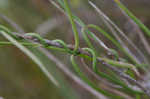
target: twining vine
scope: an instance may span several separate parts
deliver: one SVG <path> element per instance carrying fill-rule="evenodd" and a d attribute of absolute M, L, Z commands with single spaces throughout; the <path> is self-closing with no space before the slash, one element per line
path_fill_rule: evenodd
<path fill-rule="evenodd" d="M 72 26 L 72 28 L 74 35 L 75 44 L 73 45 L 69 45 L 67 44 L 63 41 L 58 39 L 56 40 L 51 40 L 45 39 L 36 33 L 28 33 L 24 34 L 14 33 L 2 25 L 0 25 L 0 34 L 5 33 L 7 34 L 16 40 L 21 44 L 25 46 L 29 46 L 33 47 L 34 46 L 38 47 L 40 46 L 44 47 L 48 49 L 54 49 L 58 51 L 65 52 L 69 54 L 70 54 L 70 60 L 72 64 L 74 69 L 79 76 L 84 81 L 90 86 L 97 91 L 111 97 L 113 97 L 117 99 L 121 99 L 121 97 L 120 96 L 116 96 L 110 93 L 99 88 L 91 81 L 81 72 L 79 67 L 75 61 L 75 57 L 80 57 L 84 59 L 87 59 L 92 62 L 92 66 L 93 70 L 98 76 L 103 77 L 107 79 L 112 82 L 121 86 L 125 89 L 127 89 L 135 93 L 144 93 L 148 96 L 150 97 L 150 93 L 149 90 L 140 83 L 126 74 L 116 67 L 114 66 L 117 66 L 130 69 L 134 71 L 136 66 L 135 65 L 138 65 L 133 57 L 128 54 L 125 49 L 122 48 L 118 42 L 117 42 L 109 35 L 99 27 L 91 24 L 86 26 L 80 19 L 72 14 L 68 4 L 67 0 L 58 0 L 58 1 L 64 8 L 65 12 L 66 12 Z M 116 51 L 113 49 L 109 48 L 101 43 L 103 47 L 115 57 L 115 60 L 104 58 L 97 56 L 96 52 L 89 39 L 88 40 L 88 35 L 94 39 L 96 41 L 100 41 L 93 33 L 88 30 L 88 28 L 93 28 L 97 30 L 101 33 L 115 45 L 125 53 L 132 62 L 134 65 L 131 64 L 119 61 L 119 57 L 117 51 Z M 116 73 L 119 76 L 129 82 L 130 82 L 140 88 L 143 92 L 141 92 L 134 90 L 131 88 L 126 86 L 123 82 L 119 82 L 111 78 L 111 76 L 99 71 L 97 67 L 97 62 L 98 62 L 104 65 L 109 69 Z M 90 48 L 80 48 L 79 43 L 79 36 L 76 25 L 74 21 L 76 21 L 82 26 L 82 30 L 81 31 L 84 38 L 84 39 Z M 127 14 L 135 19 L 135 17 L 118 1 L 120 0 L 115 0 L 120 6 L 122 8 L 126 11 Z M 0 45 L 9 45 L 14 44 L 11 42 L 0 42 Z M 143 26 L 140 25 L 143 30 L 144 28 L 148 35 L 150 34 L 149 30 Z M 133 20 L 137 22 L 137 24 L 141 24 L 139 21 L 135 20 Z"/>

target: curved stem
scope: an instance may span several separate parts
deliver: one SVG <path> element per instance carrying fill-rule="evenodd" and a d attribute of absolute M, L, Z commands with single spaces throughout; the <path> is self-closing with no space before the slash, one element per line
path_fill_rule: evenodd
<path fill-rule="evenodd" d="M 76 63 L 74 57 L 74 55 L 71 55 L 70 59 L 72 63 L 74 69 L 84 82 L 85 82 L 91 87 L 97 91 L 107 96 L 111 97 L 115 99 L 122 99 L 122 97 L 115 95 L 112 94 L 104 90 L 99 88 L 85 76 L 84 75 L 80 70 L 80 69 Z"/>
<path fill-rule="evenodd" d="M 124 52 L 127 57 L 131 60 L 133 64 L 138 65 L 137 61 L 134 59 L 134 57 L 129 54 L 120 44 L 121 43 L 119 43 L 112 37 L 102 29 L 99 27 L 95 25 L 91 24 L 90 24 L 86 27 L 90 27 L 93 28 L 97 30 L 101 33 L 108 39 L 111 41 L 112 41 L 112 43 L 118 47 L 122 52 Z"/>
<path fill-rule="evenodd" d="M 60 40 L 56 39 L 58 40 L 53 40 L 53 41 L 58 43 L 61 44 L 68 53 L 73 54 L 73 52 L 68 48 L 66 43 L 64 41 Z"/>
<path fill-rule="evenodd" d="M 74 51 L 77 51 L 79 47 L 79 35 L 77 29 L 77 28 L 73 19 L 73 17 L 71 11 L 69 7 L 69 5 L 67 1 L 68 0 L 64 0 L 64 3 L 65 9 L 67 13 L 72 26 L 72 29 L 74 33 L 75 41 L 75 46 Z"/>
<path fill-rule="evenodd" d="M 83 48 L 83 50 L 90 52 L 92 55 L 92 60 L 93 68 L 94 72 L 97 72 L 96 64 L 97 60 L 96 54 L 95 53 L 92 49 L 88 48 Z"/>
<path fill-rule="evenodd" d="M 9 29 L 5 27 L 0 24 L 0 30 L 5 32 L 9 34 L 11 36 L 16 39 L 18 39 L 18 37 L 16 35 L 12 34 L 10 30 Z"/>
<path fill-rule="evenodd" d="M 64 47 L 64 46 L 61 45 L 57 43 L 57 44 L 52 41 L 45 39 L 41 37 L 40 36 L 33 33 L 30 33 L 30 35 L 28 34 L 25 35 L 27 36 L 22 35 L 24 36 L 15 35 L 20 38 L 21 36 L 22 40 L 29 40 L 33 42 L 39 43 L 40 44 L 44 46 L 42 47 L 51 48 L 53 46 L 54 48 L 58 48 L 62 50 L 63 50 L 63 51 L 68 53 Z M 140 88 L 148 95 L 149 92 L 148 92 L 147 88 L 144 87 L 139 83 L 135 80 L 131 78 L 127 75 L 123 73 L 123 72 L 118 69 L 114 67 L 113 67 L 106 62 L 103 62 L 103 59 L 102 59 L 98 57 L 95 58 L 97 58 L 97 62 L 98 61 L 106 66 L 110 69 L 111 69 L 121 77 L 127 80 L 132 82 Z M 81 57 L 86 58 L 90 60 L 92 60 L 92 56 L 88 54 L 83 50 L 79 48 L 78 50 L 79 52 L 77 55 Z M 67 46 L 69 49 L 73 51 L 74 47 L 68 46 Z M 125 65 L 126 67 L 126 64 L 120 64 L 120 62 L 117 63 L 117 61 L 115 64 Z M 72 54 L 74 54 L 73 52 Z M 110 63 L 111 65 L 111 62 Z"/>
<path fill-rule="evenodd" d="M 90 25 L 88 25 L 83 28 L 82 29 L 82 34 L 86 42 L 90 48 L 91 48 L 97 53 L 95 50 L 88 37 L 86 34 L 87 32 L 90 36 L 91 37 L 97 42 L 107 51 L 109 52 L 107 53 L 110 53 L 115 56 L 116 60 L 119 59 L 119 56 L 117 52 L 113 49 L 107 47 L 95 34 L 86 30 L 88 30 L 88 27 L 90 27 Z M 104 36 L 107 35 L 106 37 L 110 36 L 109 35 L 108 36 L 106 32 L 102 32 L 102 33 Z M 101 32 L 100 31 L 100 33 L 101 33 Z"/>

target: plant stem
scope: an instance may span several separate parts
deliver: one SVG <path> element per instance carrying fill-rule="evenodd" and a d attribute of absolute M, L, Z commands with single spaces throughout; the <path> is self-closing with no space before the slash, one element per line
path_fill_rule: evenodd
<path fill-rule="evenodd" d="M 77 28 L 73 19 L 73 17 L 71 11 L 69 7 L 69 5 L 67 1 L 68 0 L 64 0 L 64 3 L 65 9 L 68 15 L 71 25 L 72 25 L 72 29 L 74 33 L 75 41 L 75 46 L 74 51 L 78 51 L 77 50 L 79 47 L 79 35 L 77 29 Z"/>

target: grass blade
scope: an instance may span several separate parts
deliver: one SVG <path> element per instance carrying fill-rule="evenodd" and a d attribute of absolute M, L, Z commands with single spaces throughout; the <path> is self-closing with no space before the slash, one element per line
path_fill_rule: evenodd
<path fill-rule="evenodd" d="M 120 1 L 121 0 L 114 0 L 115 2 L 119 7 L 121 9 L 135 22 L 149 37 L 150 35 L 150 29 L 145 26 L 140 20 L 136 18 L 137 17 L 133 15 L 132 12 L 129 11 L 128 8 L 125 7 Z"/>
<path fill-rule="evenodd" d="M 29 57 L 38 65 L 36 66 L 40 66 L 39 67 L 43 72 L 49 79 L 51 81 L 57 86 L 59 86 L 59 84 L 55 79 L 54 77 L 53 79 L 53 77 L 47 70 L 44 66 L 42 62 L 31 52 L 25 47 L 22 45 L 8 34 L 6 32 L 2 31 L 0 31 L 1 34 L 11 42 L 22 51 Z"/>
<path fill-rule="evenodd" d="M 148 63 L 148 61 L 144 55 L 137 47 L 125 34 L 111 19 L 101 11 L 101 9 L 96 6 L 93 2 L 89 1 L 89 3 L 96 11 L 97 12 L 104 23 L 108 28 L 109 29 L 110 29 L 112 33 L 115 37 L 120 43 L 123 47 L 124 45 L 124 48 L 127 48 L 125 43 L 127 42 L 124 43 L 124 40 L 123 42 L 121 38 L 120 40 L 119 33 L 123 38 L 124 39 L 128 42 L 128 44 L 138 53 L 138 57 L 139 55 L 143 61 L 144 59 L 144 62 Z M 132 54 L 130 50 L 129 53 L 131 53 Z M 133 57 L 136 58 L 136 57 L 137 56 Z"/>
<path fill-rule="evenodd" d="M 80 70 L 80 69 L 76 63 L 73 55 L 72 54 L 71 59 L 70 57 L 74 70 L 76 71 L 83 81 L 87 83 L 87 84 L 98 92 L 104 94 L 104 95 L 109 97 L 113 99 L 113 98 L 118 99 L 122 99 L 122 97 L 115 95 L 112 94 L 104 90 L 99 88 L 85 76 L 84 75 Z"/>

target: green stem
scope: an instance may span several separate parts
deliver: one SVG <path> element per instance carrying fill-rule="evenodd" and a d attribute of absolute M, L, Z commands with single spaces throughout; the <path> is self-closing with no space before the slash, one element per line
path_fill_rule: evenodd
<path fill-rule="evenodd" d="M 135 91 L 127 87 L 123 82 L 116 78 L 112 77 L 111 77 L 108 75 L 102 72 L 99 72 L 99 71 L 96 65 L 97 59 L 96 55 L 94 51 L 95 50 L 93 50 L 89 48 L 83 48 L 83 50 L 85 50 L 91 53 L 93 58 L 92 60 L 93 64 L 92 66 L 95 73 L 101 77 L 105 78 L 110 81 L 121 86 L 125 89 L 131 92 L 133 92 L 137 94 L 138 92 Z M 116 63 L 119 67 L 120 64 L 120 66 L 123 65 L 127 67 L 128 68 L 134 68 L 134 66 L 129 64 L 121 63 L 117 64 L 119 63 L 117 63 L 116 62 L 105 59 L 104 61 L 107 63 L 114 64 L 115 67 Z"/>
<path fill-rule="evenodd" d="M 125 7 L 120 1 L 121 0 L 114 0 L 119 7 L 133 20 L 145 33 L 149 36 L 150 36 L 150 29 L 145 26 L 138 18 L 135 18 L 137 17 L 133 15 L 132 12 L 129 11 L 128 8 Z"/>
<path fill-rule="evenodd" d="M 42 46 L 46 48 L 59 51 L 68 53 L 69 51 L 70 54 L 74 54 L 72 51 L 67 48 L 67 49 L 50 46 L 45 46 L 38 44 L 31 43 L 25 42 L 18 42 L 21 44 L 25 46 L 29 46 L 34 47 Z M 131 69 L 135 67 L 134 65 L 123 62 L 120 62 L 113 60 L 105 58 L 99 57 L 100 59 L 113 66 L 115 66 L 125 68 L 130 68 Z M 94 60 L 92 58 L 88 56 L 83 54 L 81 54 L 77 55 L 83 58 L 85 58 L 91 61 Z M 13 43 L 11 42 L 0 42 L 0 45 L 13 45 Z M 86 50 L 90 48 L 83 48 L 85 49 L 83 50 L 87 49 Z M 95 57 L 93 57 L 94 59 L 95 61 Z M 93 55 L 95 55 L 94 53 Z"/>
<path fill-rule="evenodd" d="M 95 34 L 89 31 L 88 32 L 88 27 L 90 27 L 90 25 L 85 26 L 83 27 L 81 32 L 82 32 L 83 37 L 90 48 L 94 50 L 96 52 L 97 55 L 97 52 L 95 50 L 95 49 L 89 39 L 86 33 L 88 33 L 90 36 L 91 37 L 102 46 L 105 50 L 109 52 L 113 55 L 114 55 L 116 60 L 120 57 L 119 56 L 117 52 L 118 51 L 116 51 L 113 49 L 108 48 Z M 107 33 L 106 32 L 102 32 L 102 33 L 105 37 L 105 33 L 107 35 Z M 101 32 L 100 31 L 100 33 L 101 33 Z M 107 37 L 108 36 L 106 36 L 106 37 Z"/>
<path fill-rule="evenodd" d="M 56 39 L 58 40 L 53 40 L 53 41 L 58 43 L 62 45 L 64 47 L 64 51 L 65 49 L 68 53 L 72 54 L 76 54 L 72 52 L 74 51 L 72 51 L 68 48 L 66 43 L 64 41 L 60 40 Z"/>
<path fill-rule="evenodd" d="M 101 93 L 114 99 L 124 99 L 120 96 L 114 95 L 104 90 L 97 87 L 96 84 L 95 84 L 88 79 L 80 70 L 80 69 L 76 63 L 73 55 L 70 57 L 70 59 L 71 61 L 74 69 L 84 82 L 85 82 L 91 87 L 96 90 L 96 91 Z"/>
<path fill-rule="evenodd" d="M 0 30 L 6 32 L 7 33 L 11 36 L 16 39 L 18 39 L 18 37 L 12 33 L 11 32 L 9 29 L 0 24 Z"/>
<path fill-rule="evenodd" d="M 69 19 L 71 23 L 74 34 L 75 40 L 75 46 L 74 51 L 77 51 L 79 47 L 79 35 L 77 29 L 77 28 L 73 19 L 73 17 L 71 11 L 69 7 L 69 5 L 67 1 L 68 0 L 64 0 L 64 3 L 65 9 L 68 15 Z"/>
<path fill-rule="evenodd" d="M 34 43 L 22 42 L 18 42 L 21 44 L 25 46 L 37 47 L 42 45 Z M 1 46 L 8 45 L 15 45 L 11 42 L 0 42 L 0 46 L 3 45 Z"/>
<path fill-rule="evenodd" d="M 38 39 L 43 43 L 39 45 L 41 45 L 41 46 L 51 49 L 60 51 L 68 53 L 68 50 L 70 49 L 68 49 L 66 44 L 61 40 L 54 40 L 54 42 L 59 42 L 57 43 L 63 44 L 61 45 L 65 48 L 59 48 L 51 46 L 47 46 L 43 45 L 47 43 L 44 43 L 44 39 L 41 37 L 40 36 L 40 35 L 33 33 L 27 33 L 26 36 L 32 36 Z M 93 67 L 94 71 L 97 71 L 96 66 L 96 60 L 97 58 L 93 50 L 88 48 L 84 48 L 84 50 L 89 51 L 91 54 L 92 52 L 93 57 L 92 57 L 82 54 L 77 55 L 80 56 L 80 57 L 89 59 L 91 62 L 93 59 Z M 131 67 L 132 69 L 132 65 L 126 63 L 122 63 L 115 61 L 103 58 L 100 58 L 106 62 L 115 66 L 127 67 Z M 107 78 L 108 76 L 104 75 L 103 73 L 99 72 L 98 74 L 103 77 Z M 21 42 L 22 44 L 27 45 L 32 45 L 32 43 Z M 4 44 L 8 44 L 8 45 L 12 43 L 10 42 L 1 42 Z M 111 77 L 108 78 L 110 80 Z M 18 43 L 20 43 L 19 41 Z M 72 52 L 71 54 L 73 54 Z M 113 81 L 115 81 L 114 79 Z"/>
<path fill-rule="evenodd" d="M 106 32 L 104 30 L 97 26 L 92 24 L 90 24 L 86 27 L 90 27 L 93 28 L 97 30 L 101 33 L 108 39 L 117 47 L 123 52 L 124 52 L 124 53 L 129 59 L 133 64 L 138 65 L 137 61 L 135 60 L 133 56 L 132 56 L 121 46 L 119 42 L 118 42 Z"/>
<path fill-rule="evenodd" d="M 95 53 L 92 49 L 88 48 L 83 48 L 83 50 L 90 52 L 92 55 L 92 60 L 93 68 L 94 72 L 97 72 L 96 64 L 97 60 L 96 54 Z"/>

